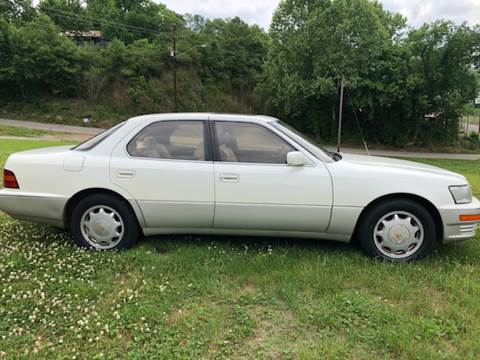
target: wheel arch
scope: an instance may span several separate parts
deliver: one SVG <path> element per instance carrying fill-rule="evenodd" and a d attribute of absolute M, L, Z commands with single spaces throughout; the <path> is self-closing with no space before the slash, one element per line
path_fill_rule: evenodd
<path fill-rule="evenodd" d="M 64 227 L 68 228 L 70 224 L 70 219 L 74 208 L 77 203 L 88 196 L 95 194 L 104 194 L 112 196 L 126 203 L 135 215 L 137 219 L 138 223 L 141 228 L 145 228 L 145 223 L 142 212 L 135 201 L 130 201 L 120 194 L 112 190 L 104 188 L 87 188 L 89 189 L 84 189 L 74 194 L 67 202 L 64 208 L 63 215 L 63 219 Z"/>
<path fill-rule="evenodd" d="M 404 200 L 406 199 L 411 200 L 420 204 L 426 208 L 432 216 L 433 220 L 435 224 L 436 232 L 436 241 L 441 242 L 443 238 L 443 222 L 440 214 L 438 210 L 432 202 L 425 198 L 421 196 L 415 194 L 407 193 L 395 193 L 391 194 L 387 194 L 377 198 L 372 201 L 363 209 L 358 218 L 355 227 L 352 239 L 354 243 L 356 240 L 356 235 L 360 224 L 363 219 L 368 212 L 368 211 L 381 203 L 388 201 L 395 200 Z"/>

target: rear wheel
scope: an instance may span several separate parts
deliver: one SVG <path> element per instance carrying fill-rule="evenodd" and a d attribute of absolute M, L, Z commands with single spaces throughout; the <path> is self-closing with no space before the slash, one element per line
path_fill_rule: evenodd
<path fill-rule="evenodd" d="M 73 234 L 78 245 L 97 250 L 101 250 L 124 249 L 132 247 L 137 241 L 140 235 L 140 230 L 134 213 L 126 202 L 108 194 L 93 194 L 79 201 L 72 213 L 70 226 Z"/>
<path fill-rule="evenodd" d="M 399 199 L 381 203 L 368 211 L 363 217 L 360 222 L 357 235 L 359 243 L 362 249 L 368 256 L 380 258 L 392 261 L 403 261 L 418 260 L 424 258 L 431 251 L 435 241 L 436 235 L 436 230 L 434 221 L 431 215 L 427 209 L 418 203 L 407 199 L 403 200 Z"/>

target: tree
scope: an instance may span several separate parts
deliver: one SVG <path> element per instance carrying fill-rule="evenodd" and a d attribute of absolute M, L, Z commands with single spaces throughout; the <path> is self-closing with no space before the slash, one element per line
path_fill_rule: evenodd
<path fill-rule="evenodd" d="M 12 64 L 13 48 L 14 29 L 12 24 L 11 24 L 5 19 L 0 18 L 0 89 L 8 89 L 11 83 L 12 75 L 14 69 Z M 0 90 L 0 95 L 7 96 L 11 95 L 8 91 Z"/>
<path fill-rule="evenodd" d="M 351 88 L 356 88 L 362 79 L 368 78 L 376 69 L 384 49 L 391 41 L 391 30 L 385 22 L 390 18 L 386 15 L 380 16 L 382 9 L 366 0 L 305 0 L 299 1 L 287 0 L 281 3 L 274 16 L 270 30 L 272 40 L 265 69 L 265 75 L 261 91 L 272 99 L 266 103 L 277 109 L 277 113 L 318 136 L 332 137 L 335 130 L 338 84 L 342 76 L 346 77 Z"/>
<path fill-rule="evenodd" d="M 237 17 L 225 23 L 218 37 L 218 51 L 217 55 L 219 59 L 220 76 L 230 83 L 232 89 L 238 89 L 238 95 L 242 103 L 248 89 L 252 89 L 255 85 L 255 74 L 260 71 L 266 54 L 265 49 L 265 36 L 257 26 L 250 26 Z"/>
<path fill-rule="evenodd" d="M 150 0 L 133 1 L 119 0 L 87 0 L 87 14 L 90 19 L 95 18 L 94 25 L 101 29 L 106 37 L 110 39 L 118 38 L 127 44 L 137 40 L 146 38 L 152 41 L 159 36 L 165 38 L 171 29 L 172 25 L 182 23 L 182 19 L 175 13 L 162 4 L 158 4 Z"/>
<path fill-rule="evenodd" d="M 79 0 L 42 0 L 38 7 L 41 13 L 48 15 L 53 21 L 57 25 L 64 31 L 75 31 L 88 30 L 92 28 L 92 21 L 85 17 L 86 11 L 83 1 Z"/>
<path fill-rule="evenodd" d="M 8 79 L 16 84 L 15 89 L 19 89 L 23 96 L 32 95 L 46 91 L 51 94 L 62 96 L 74 94 L 78 86 L 79 67 L 78 48 L 67 38 L 61 35 L 59 30 L 47 16 L 41 15 L 25 27 L 20 27 L 15 33 L 13 41 L 13 55 L 11 59 L 11 71 Z"/>
<path fill-rule="evenodd" d="M 475 32 L 465 25 L 458 26 L 446 21 L 438 21 L 431 24 L 427 24 L 416 30 L 411 31 L 405 44 L 411 49 L 412 56 L 410 60 L 419 79 L 415 94 L 417 98 L 416 105 L 416 122 L 414 139 L 423 138 L 423 142 L 431 142 L 435 139 L 443 141 L 447 143 L 456 138 L 458 131 L 458 120 L 466 103 L 472 100 L 476 96 L 477 84 L 475 74 L 472 68 L 474 61 Z M 436 121 L 425 132 L 425 114 L 436 114 Z"/>
<path fill-rule="evenodd" d="M 366 0 L 284 0 L 274 15 L 270 31 L 272 40 L 264 70 L 263 80 L 258 89 L 266 106 L 266 110 L 323 139 L 331 139 L 336 135 L 339 79 L 343 76 L 347 79 L 347 90 L 345 98 L 345 133 L 353 138 L 358 136 L 358 123 L 364 128 L 367 138 L 378 142 L 397 145 L 413 144 L 422 145 L 435 141 L 446 143 L 455 141 L 457 137 L 457 122 L 465 103 L 471 100 L 477 86 L 473 74 L 473 67 L 478 59 L 478 32 L 463 25 L 459 26 L 446 22 L 437 22 L 406 32 L 405 19 L 399 15 L 386 12 L 379 3 Z"/>
<path fill-rule="evenodd" d="M 16 22 L 21 21 L 28 21 L 32 19 L 35 15 L 35 10 L 32 4 L 32 0 L 0 0 L 0 19 L 4 18 L 3 19 Z"/>

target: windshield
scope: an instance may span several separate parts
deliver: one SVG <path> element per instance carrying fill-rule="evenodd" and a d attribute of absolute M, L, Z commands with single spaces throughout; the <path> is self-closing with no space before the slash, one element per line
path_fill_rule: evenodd
<path fill-rule="evenodd" d="M 72 150 L 82 151 L 86 151 L 91 149 L 98 145 L 98 144 L 104 140 L 126 123 L 124 122 L 121 123 L 99 134 L 72 148 Z"/>
<path fill-rule="evenodd" d="M 330 151 L 318 145 L 312 140 L 308 138 L 308 137 L 289 125 L 279 120 L 269 123 L 275 128 L 291 138 L 303 147 L 313 155 L 319 159 L 325 154 L 335 161 L 337 161 L 342 158 L 340 154 Z"/>

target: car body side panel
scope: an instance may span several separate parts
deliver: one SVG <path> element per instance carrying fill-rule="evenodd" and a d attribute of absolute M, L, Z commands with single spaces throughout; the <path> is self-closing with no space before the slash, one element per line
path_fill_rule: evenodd
<path fill-rule="evenodd" d="M 112 151 L 109 167 L 109 177 L 112 183 L 128 191 L 137 202 L 144 216 L 147 228 L 178 227 L 212 227 L 214 211 L 214 196 L 213 163 L 208 161 L 193 161 L 134 157 L 130 156 L 126 150 L 128 141 L 148 123 L 141 127 L 137 128 L 117 144 Z"/>
<path fill-rule="evenodd" d="M 294 167 L 285 165 L 253 164 L 215 162 L 215 179 L 216 205 L 214 227 L 223 229 L 230 228 L 258 230 L 271 230 L 325 232 L 329 224 L 332 202 L 332 187 L 329 173 L 322 164 L 315 166 Z M 237 177 L 237 182 L 221 181 L 225 174 L 232 174 Z"/>
<path fill-rule="evenodd" d="M 165 234 L 194 234 L 217 235 L 251 236 L 282 237 L 299 238 L 312 239 L 329 240 L 343 242 L 349 242 L 352 236 L 344 235 L 330 234 L 318 232 L 292 231 L 254 230 L 230 228 L 226 229 L 216 228 L 148 228 L 144 230 L 145 236 Z"/>
<path fill-rule="evenodd" d="M 79 192 L 90 189 L 102 189 L 115 192 L 131 203 L 141 225 L 144 221 L 135 200 L 129 192 L 110 181 L 108 169 L 109 156 L 90 152 L 81 154 L 84 159 L 82 169 L 73 171 L 64 169 L 64 165 L 70 157 L 78 158 L 79 154 L 71 151 L 66 147 L 61 148 L 49 148 L 44 151 L 36 151 L 25 153 L 16 153 L 9 157 L 5 167 L 14 172 L 20 185 L 20 189 L 1 189 L 3 197 L 0 204 L 5 211 L 16 217 L 41 223 L 51 224 L 60 227 L 64 227 L 64 221 L 65 207 L 69 199 Z"/>
<path fill-rule="evenodd" d="M 47 148 L 12 154 L 4 167 L 14 172 L 20 185 L 20 189 L 0 189 L 0 209 L 16 217 L 62 227 L 66 202 L 76 194 L 87 189 L 105 189 L 115 192 L 130 202 L 146 235 L 166 233 L 210 233 L 324 238 L 348 241 L 362 210 L 374 200 L 390 194 L 410 194 L 419 196 L 429 201 L 439 210 L 444 226 L 444 242 L 474 237 L 476 222 L 459 223 L 459 214 L 479 214 L 480 204 L 476 199 L 470 204 L 456 205 L 447 186 L 467 184 L 465 177 L 441 169 L 415 163 L 374 157 L 354 157 L 344 154 L 344 159 L 337 162 L 311 161 L 316 165 L 299 168 L 283 167 L 277 171 L 263 165 L 259 171 L 239 169 L 239 164 L 229 165 L 223 162 L 214 172 L 214 164 L 209 162 L 185 162 L 145 159 L 133 165 L 125 152 L 115 153 L 124 150 L 129 138 L 149 123 L 166 119 L 205 120 L 210 117 L 206 114 L 171 114 L 139 117 L 129 121 L 113 135 L 91 150 L 86 152 L 70 151 L 68 147 Z M 218 181 L 217 175 L 223 173 L 240 175 L 240 187 Z M 136 176 L 142 174 L 143 180 L 136 182 L 118 175 L 116 171 L 129 170 L 133 167 Z M 258 117 L 232 116 L 230 120 L 262 122 Z M 215 212 L 215 186 L 217 186 L 217 208 Z M 214 215 L 217 229 L 212 228 Z"/>
<path fill-rule="evenodd" d="M 63 218 L 63 212 L 68 199 L 67 197 L 50 194 L 27 193 L 14 191 L 9 189 L 2 189 L 0 192 L 0 208 L 6 213 L 13 217 L 21 219 L 60 227 L 64 227 Z"/>
<path fill-rule="evenodd" d="M 364 208 L 362 207 L 355 207 L 351 206 L 347 207 L 339 206 L 334 206 L 332 209 L 331 221 L 327 232 L 331 234 L 345 235 L 349 236 L 353 235 L 357 222 Z"/>
<path fill-rule="evenodd" d="M 12 155 L 8 160 L 5 167 L 14 172 L 20 185 L 19 193 L 48 194 L 70 198 L 76 193 L 89 188 L 103 188 L 117 192 L 128 200 L 132 199 L 131 194 L 119 187 L 111 183 L 108 170 L 109 156 L 99 155 L 92 153 L 85 154 L 85 158 L 83 166 L 80 171 L 68 171 L 64 170 L 63 166 L 65 159 L 71 156 L 76 156 L 75 152 L 67 150 L 62 152 L 49 154 L 24 154 L 20 153 Z"/>
<path fill-rule="evenodd" d="M 465 184 L 466 180 L 448 175 L 434 174 L 420 170 L 381 166 L 373 164 L 361 164 L 344 160 L 326 165 L 332 174 L 334 190 L 334 207 L 364 207 L 375 200 L 389 194 L 411 194 L 424 198 L 437 207 L 454 205 L 454 201 L 448 189 L 448 185 L 456 185 Z"/>

